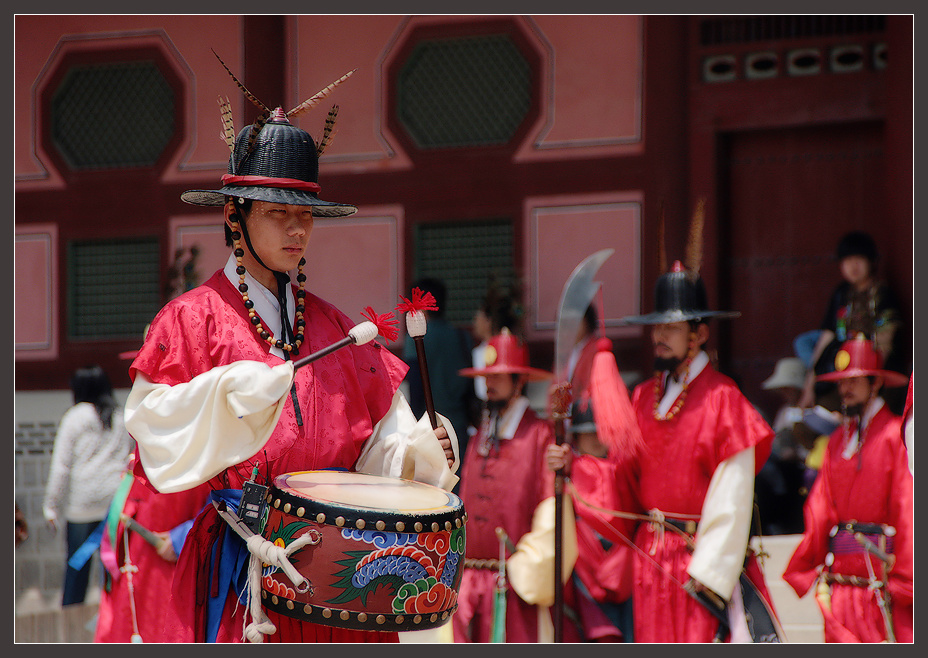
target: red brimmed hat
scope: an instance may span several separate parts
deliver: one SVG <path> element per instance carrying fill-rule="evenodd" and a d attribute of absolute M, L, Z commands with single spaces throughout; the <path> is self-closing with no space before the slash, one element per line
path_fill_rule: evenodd
<path fill-rule="evenodd" d="M 857 377 L 876 376 L 883 377 L 885 387 L 897 387 L 907 385 L 908 377 L 900 373 L 883 369 L 882 357 L 875 349 L 872 342 L 863 333 L 859 333 L 856 337 L 843 343 L 835 358 L 835 371 L 817 376 L 816 381 L 834 381 Z"/>
<path fill-rule="evenodd" d="M 551 378 L 553 373 L 529 366 L 529 357 L 528 348 L 517 339 L 508 329 L 504 328 L 501 333 L 490 338 L 484 354 L 485 367 L 481 369 L 473 368 L 467 368 L 459 370 L 460 375 L 470 377 L 485 376 L 491 374 L 523 374 L 528 376 L 529 381 L 539 381 Z"/>

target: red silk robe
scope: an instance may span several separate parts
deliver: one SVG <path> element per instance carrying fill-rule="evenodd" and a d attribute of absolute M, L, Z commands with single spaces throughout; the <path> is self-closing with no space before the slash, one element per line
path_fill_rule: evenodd
<path fill-rule="evenodd" d="M 669 519 L 679 515 L 700 515 L 713 473 L 721 462 L 752 446 L 755 450 L 755 476 L 770 454 L 773 432 L 729 377 L 719 373 L 708 364 L 691 382 L 681 412 L 667 421 L 654 419 L 655 386 L 653 377 L 636 387 L 632 400 L 645 446 L 638 458 L 628 462 L 628 474 L 636 490 L 641 512 L 657 508 Z M 680 586 L 690 578 L 686 571 L 691 555 L 683 539 L 673 531 L 654 532 L 650 523 L 640 523 L 634 541 L 644 554 L 636 552 L 633 590 L 634 642 L 711 642 L 720 623 Z M 766 589 L 756 565 L 750 564 L 747 572 L 769 602 Z M 635 512 L 632 501 L 622 509 Z"/>
<path fill-rule="evenodd" d="M 478 448 L 484 441 L 486 425 L 469 441 L 461 472 L 460 494 L 468 515 L 466 557 L 473 559 L 499 559 L 501 549 L 494 529 L 501 525 L 514 545 L 531 530 L 533 514 L 539 503 L 553 495 L 554 474 L 546 468 L 545 455 L 546 446 L 554 441 L 553 426 L 527 408 L 512 439 L 500 439 L 498 451 L 484 457 L 478 453 Z M 459 592 L 459 609 L 452 618 L 455 642 L 486 642 L 490 641 L 497 576 L 497 570 L 467 568 L 464 572 Z M 506 599 L 506 642 L 537 642 L 538 627 L 536 606 L 526 603 L 509 587 Z"/>
<path fill-rule="evenodd" d="M 124 534 L 129 532 L 129 554 L 131 561 L 139 570 L 133 574 L 133 595 L 139 634 L 144 643 L 164 642 L 166 603 L 170 598 L 175 564 L 162 558 L 153 547 L 138 534 L 126 530 L 124 523 L 119 523 L 113 548 L 119 568 L 125 565 Z M 195 518 L 207 503 L 209 488 L 206 484 L 186 491 L 164 494 L 156 493 L 137 478 L 132 484 L 124 505 L 122 512 L 153 532 L 168 532 L 180 525 Z M 102 589 L 94 642 L 129 643 L 134 632 L 127 575 L 120 573 L 112 579 L 109 591 Z"/>
<path fill-rule="evenodd" d="M 280 418 L 265 446 L 253 458 L 229 468 L 208 482 L 213 489 L 240 488 L 251 476 L 255 460 L 260 462 L 260 476 L 271 480 L 278 475 L 298 471 L 337 467 L 351 469 L 376 423 L 384 417 L 408 367 L 376 341 L 339 350 L 298 370 L 294 381 L 303 425 L 298 425 L 293 400 L 289 396 Z M 169 302 L 153 320 L 142 348 L 129 370 L 132 377 L 141 371 L 153 382 L 173 385 L 190 381 L 195 375 L 245 358 L 277 366 L 281 361 L 257 334 L 248 317 L 241 295 L 220 270 L 202 285 Z M 165 632 L 172 642 L 205 642 L 205 600 L 209 593 L 210 579 L 207 556 L 225 524 L 210 504 L 196 520 L 178 562 L 172 601 L 175 617 Z M 397 633 L 357 631 L 307 623 L 266 610 L 267 615 L 279 630 L 265 637 L 265 642 L 367 642 L 398 641 Z M 356 323 L 327 302 L 307 292 L 305 303 L 305 341 L 300 351 L 302 357 L 341 340 Z M 242 638 L 244 605 L 230 592 L 216 642 L 239 642 Z M 138 466 L 135 474 L 145 476 Z"/>
<path fill-rule="evenodd" d="M 895 563 L 887 579 L 892 602 L 892 614 L 897 642 L 911 642 L 913 638 L 913 535 L 913 480 L 909 472 L 904 445 L 899 440 L 901 419 L 884 406 L 876 414 L 864 431 L 864 438 L 860 452 L 847 460 L 841 454 L 846 444 L 843 426 L 830 436 L 821 468 L 804 506 L 805 533 L 784 571 L 783 578 L 801 597 L 812 587 L 829 551 L 829 534 L 835 524 L 854 520 L 861 523 L 889 524 L 897 530 L 894 539 Z M 874 592 L 865 587 L 836 583 L 831 586 L 830 608 L 823 608 L 825 642 L 881 642 L 886 638 L 885 627 Z M 835 574 L 868 578 L 865 554 L 862 550 L 847 554 L 835 554 L 833 565 L 825 568 Z M 880 561 L 874 557 L 871 561 L 876 577 L 880 578 Z"/>

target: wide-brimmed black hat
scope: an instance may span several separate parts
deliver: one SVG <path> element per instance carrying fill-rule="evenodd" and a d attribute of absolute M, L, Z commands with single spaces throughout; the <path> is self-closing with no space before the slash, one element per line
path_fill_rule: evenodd
<path fill-rule="evenodd" d="M 655 286 L 655 310 L 649 314 L 625 317 L 623 321 L 629 324 L 652 325 L 715 318 L 723 319 L 739 317 L 741 313 L 737 311 L 713 311 L 708 309 L 706 290 L 701 278 L 686 270 L 680 261 L 675 261 L 670 271 L 659 277 Z"/>
<path fill-rule="evenodd" d="M 218 190 L 188 190 L 181 195 L 182 200 L 195 205 L 223 206 L 228 196 L 276 203 L 313 206 L 313 214 L 318 217 L 345 217 L 357 212 L 357 206 L 318 199 L 318 147 L 309 133 L 292 125 L 281 108 L 277 108 L 252 141 L 252 126 L 248 126 L 238 133 L 229 163 L 228 173 L 222 177 L 223 187 Z"/>

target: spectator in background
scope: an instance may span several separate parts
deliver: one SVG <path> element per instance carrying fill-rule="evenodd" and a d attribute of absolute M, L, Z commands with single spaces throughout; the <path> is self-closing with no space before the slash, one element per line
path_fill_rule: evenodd
<path fill-rule="evenodd" d="M 471 338 L 467 332 L 453 325 L 445 319 L 447 289 L 443 282 L 434 278 L 422 278 L 410 286 L 432 294 L 436 301 L 437 311 L 426 311 L 427 327 L 423 341 L 433 402 L 435 410 L 450 420 L 458 439 L 461 456 L 465 454 L 468 435 L 469 417 L 468 410 L 474 389 L 470 380 L 458 374 L 461 369 L 469 366 L 471 362 Z M 426 407 L 415 343 L 412 339 L 406 339 L 404 346 L 403 359 L 410 366 L 406 376 L 410 391 L 409 404 L 418 418 L 425 412 Z"/>
<path fill-rule="evenodd" d="M 820 329 L 800 334 L 794 341 L 795 351 L 809 369 L 798 406 L 809 408 L 815 404 L 817 392 L 834 386 L 827 384 L 816 387 L 815 376 L 832 371 L 835 356 L 842 343 L 859 333 L 863 333 L 873 341 L 887 369 L 906 374 L 908 360 L 900 328 L 900 311 L 898 302 L 888 285 L 877 277 L 879 254 L 873 238 L 865 232 L 853 231 L 843 236 L 837 246 L 835 255 L 843 281 L 833 290 Z"/>
<path fill-rule="evenodd" d="M 479 369 L 484 362 L 484 353 L 490 338 L 500 333 L 504 326 L 516 335 L 521 335 L 521 310 L 515 300 L 514 292 L 506 289 L 491 276 L 486 293 L 474 316 L 472 333 L 477 342 L 472 351 L 472 366 Z M 477 376 L 474 379 L 474 391 L 478 403 L 487 401 L 485 377 Z M 480 409 L 478 404 L 471 418 L 473 432 L 475 432 L 479 423 Z"/>
<path fill-rule="evenodd" d="M 119 484 L 132 447 L 132 441 L 124 426 L 122 409 L 117 406 L 109 378 L 100 366 L 94 365 L 77 370 L 70 379 L 74 405 L 66 411 L 60 422 L 55 440 L 42 513 L 54 533 L 63 519 L 66 523 L 67 560 L 89 539 L 106 515 L 112 498 Z M 66 566 L 63 591 L 62 606 L 83 602 L 87 592 L 91 564 L 88 559 L 80 570 Z"/>
<path fill-rule="evenodd" d="M 763 534 L 794 534 L 802 531 L 802 507 L 804 498 L 801 493 L 804 482 L 805 461 L 808 451 L 796 437 L 793 431 L 795 424 L 802 421 L 803 416 L 802 409 L 797 405 L 805 382 L 806 367 L 798 357 L 789 357 L 778 360 L 771 376 L 762 383 L 762 389 L 772 391 L 778 395 L 782 402 L 771 425 L 775 433 L 770 456 L 756 477 L 755 486 Z"/>
<path fill-rule="evenodd" d="M 15 507 L 14 510 L 15 540 L 15 547 L 17 547 L 23 543 L 28 537 L 28 526 L 24 515 L 18 504 L 14 502 Z"/>

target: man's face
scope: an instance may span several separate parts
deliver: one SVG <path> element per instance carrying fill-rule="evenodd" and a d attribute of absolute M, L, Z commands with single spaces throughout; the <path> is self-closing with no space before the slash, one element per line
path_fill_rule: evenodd
<path fill-rule="evenodd" d="M 837 385 L 842 404 L 849 409 L 854 409 L 867 402 L 871 395 L 871 390 L 874 385 L 867 376 L 842 379 L 838 380 Z M 877 377 L 877 383 L 882 381 Z"/>
<path fill-rule="evenodd" d="M 517 393 L 520 379 L 514 380 L 513 374 L 507 373 L 492 373 L 486 375 L 487 395 L 488 402 L 504 403 L 509 401 Z"/>
<path fill-rule="evenodd" d="M 695 343 L 695 334 L 691 331 L 690 324 L 686 321 L 673 323 L 654 325 L 652 329 L 652 342 L 654 349 L 655 362 L 658 370 L 673 370 L 686 359 Z"/>
<path fill-rule="evenodd" d="M 282 204 L 259 201 L 254 201 L 246 220 L 248 233 L 254 248 L 260 258 L 268 268 L 281 272 L 287 272 L 296 268 L 306 249 L 313 226 L 312 206 Z M 243 263 L 250 274 L 272 290 L 276 290 L 276 283 L 273 274 L 259 265 L 250 252 L 244 240 L 242 240 L 244 252 Z M 226 216 L 229 216 L 231 204 L 226 205 Z"/>

